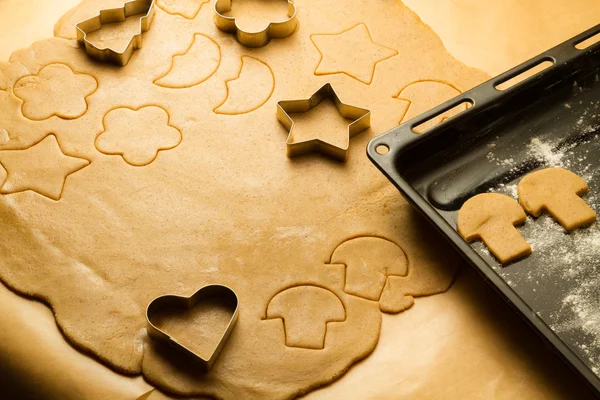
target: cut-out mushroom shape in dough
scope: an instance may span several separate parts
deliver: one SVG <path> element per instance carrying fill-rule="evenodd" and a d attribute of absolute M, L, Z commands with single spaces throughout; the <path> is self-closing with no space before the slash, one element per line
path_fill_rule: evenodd
<path fill-rule="evenodd" d="M 266 319 L 283 319 L 286 346 L 310 349 L 324 349 L 325 341 L 327 330 L 327 325 L 332 322 L 343 322 L 346 318 L 346 313 L 344 305 L 337 295 L 327 289 L 311 285 L 304 285 L 288 288 L 278 293 L 272 298 L 267 307 Z"/>
<path fill-rule="evenodd" d="M 409 120 L 440 104 L 461 94 L 461 92 L 457 87 L 445 82 L 434 80 L 421 80 L 412 83 L 401 89 L 396 98 L 406 103 L 407 107 L 406 111 L 400 119 L 399 123 Z M 467 104 L 465 103 L 441 114 L 422 125 L 418 126 L 413 129 L 415 133 L 422 133 L 451 117 L 463 111 L 467 108 Z"/>
<path fill-rule="evenodd" d="M 596 220 L 596 214 L 580 196 L 588 192 L 588 185 L 583 179 L 574 173 L 562 168 L 547 168 L 530 173 L 521 180 L 518 185 L 518 194 L 520 203 L 528 213 L 536 217 L 545 211 L 561 224 L 567 230 L 572 230 L 590 224 Z"/>
<path fill-rule="evenodd" d="M 517 201 L 505 195 L 492 193 L 485 193 L 474 196 L 465 202 L 458 213 L 458 232 L 468 242 L 482 240 L 497 259 L 503 264 L 525 256 L 531 253 L 531 247 L 514 226 L 522 224 L 526 221 L 526 214 Z"/>
<path fill-rule="evenodd" d="M 331 257 L 330 264 L 344 264 L 346 268 L 346 277 L 344 291 L 349 294 L 375 301 L 379 300 L 388 276 L 406 276 L 408 271 L 408 260 L 403 250 L 397 245 L 389 240 L 377 237 L 357 237 L 344 242 L 335 249 Z"/>

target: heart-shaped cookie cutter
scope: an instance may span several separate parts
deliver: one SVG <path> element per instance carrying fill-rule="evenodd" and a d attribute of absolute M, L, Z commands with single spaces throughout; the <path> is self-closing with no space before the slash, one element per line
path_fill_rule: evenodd
<path fill-rule="evenodd" d="M 100 61 L 107 62 L 111 62 L 124 67 L 129 61 L 133 55 L 134 51 L 142 47 L 142 34 L 149 30 L 151 24 L 154 16 L 154 4 L 155 0 L 133 0 L 124 3 L 123 7 L 110 9 L 102 9 L 96 16 L 81 22 L 76 25 L 77 35 L 77 39 L 85 48 L 88 55 Z M 144 14 L 140 20 L 140 33 L 133 35 L 126 48 L 122 53 L 109 48 L 100 48 L 88 41 L 87 35 L 102 28 L 103 25 L 113 23 L 125 21 L 127 17 L 140 14 Z"/>
<path fill-rule="evenodd" d="M 215 17 L 215 24 L 221 30 L 228 33 L 235 33 L 238 42 L 247 47 L 262 47 L 269 43 L 272 38 L 284 38 L 293 34 L 296 30 L 298 25 L 296 8 L 292 0 L 287 0 L 288 8 L 288 18 L 280 22 L 270 22 L 265 29 L 257 32 L 251 32 L 245 31 L 239 28 L 235 17 L 223 15 L 231 10 L 233 0 L 217 0 L 214 5 Z"/>
<path fill-rule="evenodd" d="M 151 301 L 146 309 L 147 327 L 150 337 L 159 341 L 166 343 L 183 352 L 194 357 L 206 372 L 210 369 L 218 357 L 228 340 L 237 321 L 239 312 L 239 302 L 238 297 L 232 289 L 224 285 L 212 284 L 201 288 L 189 297 L 174 295 L 166 295 L 160 296 Z M 179 308 L 190 309 L 203 300 L 215 297 L 230 300 L 234 306 L 232 315 L 226 329 L 220 338 L 217 346 L 209 358 L 207 359 L 184 345 L 167 333 L 155 326 L 151 318 L 160 310 L 164 308 Z"/>

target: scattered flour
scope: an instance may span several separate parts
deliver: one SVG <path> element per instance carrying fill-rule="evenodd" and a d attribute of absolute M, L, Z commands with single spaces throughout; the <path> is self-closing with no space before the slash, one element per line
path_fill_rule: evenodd
<path fill-rule="evenodd" d="M 533 254 L 529 257 L 535 257 L 535 269 L 514 279 L 510 269 L 519 265 L 504 267 L 498 265 L 496 269 L 512 288 L 523 287 L 530 287 L 533 293 L 539 293 L 541 297 L 548 296 L 548 282 L 552 282 L 562 287 L 555 293 L 559 297 L 557 311 L 542 316 L 552 329 L 560 335 L 571 335 L 580 331 L 586 338 L 585 343 L 576 342 L 574 346 L 579 346 L 579 354 L 587 361 L 591 368 L 595 368 L 600 371 L 600 225 L 595 223 L 588 227 L 568 233 L 555 221 L 549 216 L 544 214 L 536 219 L 529 217 L 520 231 L 533 248 Z"/>
<path fill-rule="evenodd" d="M 514 184 L 500 184 L 495 188 L 490 189 L 490 193 L 491 192 L 501 193 L 513 198 L 518 201 L 517 183 L 512 183 Z"/>
<path fill-rule="evenodd" d="M 529 298 L 547 299 L 549 289 L 559 298 L 552 299 L 551 311 L 540 314 L 546 323 L 563 338 L 567 337 L 585 338 L 568 342 L 597 375 L 600 371 L 600 221 L 588 227 L 568 233 L 548 215 L 544 214 L 536 219 L 529 217 L 523 227 L 519 228 L 520 232 L 530 244 L 533 250 L 530 261 L 535 264 L 525 272 L 519 271 L 518 263 L 504 267 L 495 262 L 494 268 L 512 288 L 520 290 L 530 290 Z M 580 175 L 590 185 L 590 193 L 583 198 L 600 215 L 600 163 L 589 154 L 590 149 L 598 151 L 600 141 L 596 136 L 568 146 L 560 146 L 558 141 L 548 141 L 541 137 L 534 137 L 528 145 L 528 155 L 534 158 L 546 167 L 560 167 L 568 169 Z M 502 193 L 518 200 L 517 187 L 519 178 L 509 183 L 502 183 L 491 189 L 490 192 Z M 487 159 L 501 166 L 516 166 L 513 158 L 503 159 L 494 156 L 492 152 L 497 146 L 488 146 Z M 476 247 L 487 260 L 494 260 L 484 245 Z M 580 127 L 579 120 L 576 124 L 582 133 L 593 132 L 597 127 Z M 582 143 L 592 144 L 586 146 L 578 146 Z M 565 104 L 565 108 L 570 108 L 571 104 Z"/>
<path fill-rule="evenodd" d="M 564 159 L 565 155 L 563 152 L 556 152 L 552 150 L 556 145 L 544 142 L 538 137 L 534 137 L 531 141 L 529 148 L 530 153 L 537 159 L 552 167 L 565 167 L 565 163 Z"/>

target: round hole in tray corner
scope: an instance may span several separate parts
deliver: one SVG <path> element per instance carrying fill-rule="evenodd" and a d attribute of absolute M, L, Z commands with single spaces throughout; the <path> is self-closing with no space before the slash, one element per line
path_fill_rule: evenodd
<path fill-rule="evenodd" d="M 384 144 L 380 144 L 376 146 L 375 151 L 380 155 L 386 155 L 388 154 L 390 149 L 388 145 Z"/>

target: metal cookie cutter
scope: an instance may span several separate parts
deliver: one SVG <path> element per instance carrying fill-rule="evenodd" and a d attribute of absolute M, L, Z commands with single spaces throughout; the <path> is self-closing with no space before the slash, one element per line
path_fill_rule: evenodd
<path fill-rule="evenodd" d="M 330 83 L 326 83 L 308 99 L 290 100 L 285 100 L 277 102 L 277 118 L 289 131 L 286 143 L 287 145 L 287 155 L 291 157 L 315 151 L 320 151 L 329 156 L 342 161 L 346 160 L 348 154 L 349 142 L 349 138 L 369 128 L 371 112 L 363 108 L 351 106 L 342 102 L 341 101 Z M 299 142 L 294 142 L 293 137 L 294 122 L 288 113 L 301 113 L 306 112 L 320 104 L 326 98 L 331 99 L 342 117 L 353 120 L 348 127 L 348 142 L 342 147 L 340 147 L 317 138 L 307 140 Z"/>
<path fill-rule="evenodd" d="M 217 0 L 214 5 L 215 15 L 215 24 L 221 30 L 228 33 L 236 33 L 237 40 L 243 45 L 247 47 L 261 47 L 267 45 L 272 38 L 284 38 L 293 34 L 298 26 L 296 15 L 296 8 L 292 0 L 288 0 L 288 17 L 285 21 L 269 23 L 266 28 L 261 31 L 255 32 L 248 32 L 240 29 L 237 24 L 235 17 L 227 16 L 223 14 L 231 10 L 233 0 Z"/>
<path fill-rule="evenodd" d="M 239 301 L 235 292 L 227 286 L 213 284 L 205 286 L 201 288 L 189 297 L 185 297 L 176 295 L 163 295 L 151 301 L 147 308 L 146 314 L 148 334 L 154 339 L 168 344 L 185 353 L 194 357 L 206 372 L 210 369 L 226 344 L 238 319 L 239 307 Z M 216 347 L 210 356 L 206 357 L 197 353 L 184 345 L 174 338 L 156 326 L 152 321 L 155 314 L 160 310 L 164 308 L 172 308 L 191 309 L 202 300 L 217 297 L 227 300 L 231 304 L 232 316 Z"/>
<path fill-rule="evenodd" d="M 136 49 L 142 48 L 142 34 L 150 28 L 154 15 L 154 4 L 155 0 L 133 0 L 125 3 L 122 8 L 117 8 L 100 10 L 98 15 L 82 22 L 78 23 L 76 26 L 78 42 L 84 46 L 88 55 L 98 60 L 111 62 L 121 66 L 126 66 Z M 125 21 L 126 17 L 145 13 L 140 20 L 140 32 L 132 37 L 126 48 L 123 52 L 118 52 L 109 48 L 99 48 L 87 40 L 87 34 L 91 33 L 100 29 L 103 25 L 113 23 Z"/>

